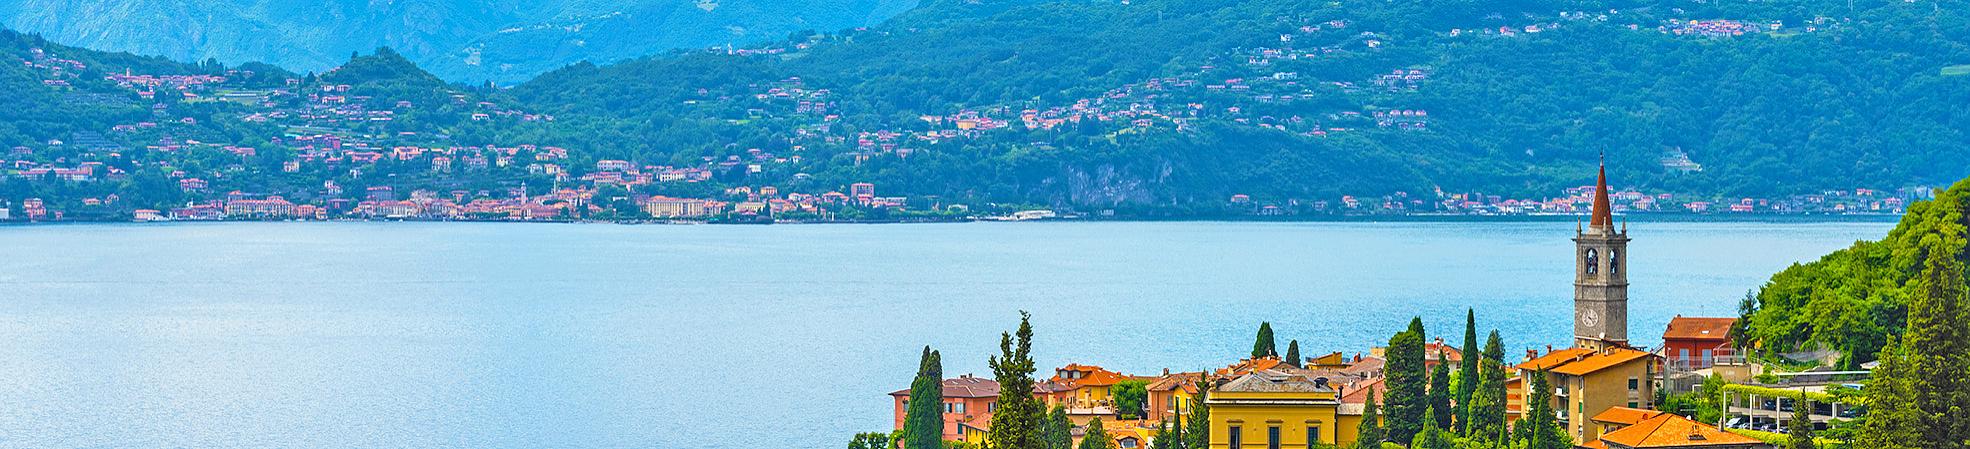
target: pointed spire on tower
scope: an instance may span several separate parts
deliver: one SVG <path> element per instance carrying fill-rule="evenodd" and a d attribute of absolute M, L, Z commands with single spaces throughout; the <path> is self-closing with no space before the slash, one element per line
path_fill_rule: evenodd
<path fill-rule="evenodd" d="M 1611 203 L 1609 199 L 1607 179 L 1605 171 L 1605 151 L 1603 150 L 1601 156 L 1601 161 L 1593 201 L 1591 219 L 1589 225 L 1593 228 L 1607 230 L 1612 230 L 1613 224 L 1611 212 Z"/>

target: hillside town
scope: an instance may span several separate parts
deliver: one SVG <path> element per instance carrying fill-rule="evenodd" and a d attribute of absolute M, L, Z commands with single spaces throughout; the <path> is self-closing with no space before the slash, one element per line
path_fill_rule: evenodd
<path fill-rule="evenodd" d="M 1364 431 L 1381 425 L 1362 421 L 1394 420 L 1396 388 L 1435 389 L 1478 382 L 1493 371 L 1509 377 L 1476 388 L 1502 388 L 1504 424 L 1516 428 L 1547 419 L 1577 448 L 1774 448 L 1791 426 L 1806 422 L 1820 431 L 1865 412 L 1865 406 L 1851 394 L 1868 379 L 1868 371 L 1834 371 L 1824 366 L 1794 371 L 1745 356 L 1735 317 L 1675 316 L 1660 333 L 1661 347 L 1635 346 L 1628 327 L 1627 226 L 1614 217 L 1614 202 L 1603 173 L 1591 200 L 1590 222 L 1576 234 L 1574 322 L 1571 347 L 1528 348 L 1521 354 L 1503 354 L 1498 332 L 1480 351 L 1474 311 L 1468 319 L 1462 348 L 1439 335 L 1426 341 L 1419 320 L 1383 347 L 1302 354 L 1297 340 L 1280 354 L 1270 323 L 1261 325 L 1251 356 L 1233 360 L 1219 368 L 1194 372 L 1121 373 L 1088 363 L 1066 363 L 1035 379 L 1029 395 L 1054 415 L 1064 415 L 1075 447 L 1140 448 L 1173 447 L 1156 439 L 1208 432 L 1207 441 L 1193 441 L 1182 447 L 1234 448 L 1245 447 L 1381 447 L 1356 445 Z M 927 447 L 906 439 L 911 422 L 913 392 L 940 391 L 933 425 L 941 426 L 943 443 L 931 446 L 985 447 L 999 402 L 1011 397 L 997 380 L 966 375 L 941 379 L 939 391 L 912 387 L 890 392 L 896 435 L 891 442 L 900 448 Z M 1721 397 L 1714 416 L 1700 416 L 1684 399 L 1701 396 Z M 1444 405 L 1458 409 L 1456 421 L 1478 418 L 1461 400 L 1471 397 L 1460 391 Z M 1378 441 L 1412 443 L 1394 433 L 1371 436 Z M 1825 363 L 1826 354 L 1792 354 L 1800 359 Z M 1502 340 L 1537 340 L 1532 336 L 1504 335 Z M 1209 423 L 1184 422 L 1193 417 L 1207 417 Z M 1106 443 L 1082 443 L 1089 438 L 1107 439 Z"/>

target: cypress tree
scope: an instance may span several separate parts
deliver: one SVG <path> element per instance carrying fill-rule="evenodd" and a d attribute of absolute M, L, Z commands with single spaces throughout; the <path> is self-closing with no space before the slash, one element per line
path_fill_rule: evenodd
<path fill-rule="evenodd" d="M 1191 407 L 1186 438 L 1185 448 L 1192 449 L 1204 449 L 1210 447 L 1210 435 L 1209 407 L 1206 402 L 1211 384 L 1206 373 L 1200 373 L 1197 384 L 1198 392 L 1191 402 Z"/>
<path fill-rule="evenodd" d="M 941 387 L 942 373 L 940 355 L 926 345 L 921 356 L 919 370 L 911 386 L 909 401 L 906 410 L 902 438 L 907 449 L 940 448 L 944 429 L 942 392 Z"/>
<path fill-rule="evenodd" d="M 1497 443 L 1506 441 L 1505 409 L 1506 393 L 1504 382 L 1507 376 L 1502 366 L 1502 340 L 1497 331 L 1492 331 L 1486 344 L 1485 350 L 1480 357 L 1480 367 L 1478 371 L 1478 388 L 1474 391 L 1470 411 L 1470 424 L 1468 429 L 1468 437 L 1478 441 Z"/>
<path fill-rule="evenodd" d="M 1475 325 L 1474 309 L 1467 309 L 1467 319 L 1462 350 L 1462 358 L 1457 374 L 1458 378 L 1456 395 L 1454 399 L 1456 432 L 1461 435 L 1468 435 L 1469 405 L 1478 383 L 1477 375 L 1481 354 L 1478 346 Z"/>
<path fill-rule="evenodd" d="M 1297 367 L 1303 367 L 1303 361 L 1300 353 L 1300 349 L 1296 339 L 1289 341 L 1288 349 L 1284 358 L 1284 363 L 1290 366 Z"/>
<path fill-rule="evenodd" d="M 1429 386 L 1426 394 L 1430 419 L 1425 419 L 1426 423 L 1433 423 L 1437 429 L 1448 429 L 1452 424 L 1452 419 L 1450 381 L 1450 373 L 1448 364 L 1442 352 L 1438 352 L 1437 365 L 1430 371 Z"/>
<path fill-rule="evenodd" d="M 1816 449 L 1813 426 L 1808 413 L 1811 407 L 1809 399 L 1802 393 L 1796 400 L 1794 406 L 1795 410 L 1788 426 L 1788 440 L 1787 449 Z"/>
<path fill-rule="evenodd" d="M 1106 433 L 1100 418 L 1094 418 L 1087 424 L 1082 441 L 1078 446 L 1078 449 L 1115 449 L 1112 441 Z"/>
<path fill-rule="evenodd" d="M 998 449 L 1038 449 L 1046 447 L 1041 434 L 1045 416 L 1043 406 L 1033 395 L 1035 363 L 1031 357 L 1032 329 L 1030 323 L 1030 314 L 1021 311 L 1021 322 L 1015 334 L 1002 333 L 1000 354 L 988 359 L 1000 388 L 996 410 L 991 419 L 987 437 L 992 447 Z"/>
<path fill-rule="evenodd" d="M 1174 436 L 1170 433 L 1169 421 L 1158 422 L 1158 429 L 1154 436 L 1153 442 L 1149 445 L 1150 449 L 1175 449 L 1172 444 Z"/>
<path fill-rule="evenodd" d="M 1866 415 L 1856 435 L 1854 447 L 1882 449 L 1915 449 L 1916 440 L 1920 438 L 1921 412 L 1909 404 L 1914 404 L 1915 393 L 1910 389 L 1912 384 L 1908 378 L 1910 369 L 1906 348 L 1892 335 L 1878 357 L 1880 364 L 1874 371 L 1872 377 L 1865 385 L 1863 391 L 1869 405 Z"/>
<path fill-rule="evenodd" d="M 1268 322 L 1262 322 L 1257 334 L 1252 352 L 1250 357 L 1255 359 L 1263 357 L 1273 357 L 1278 355 L 1277 349 L 1274 337 L 1274 333 Z"/>
<path fill-rule="evenodd" d="M 1187 440 L 1184 435 L 1184 425 L 1183 416 L 1180 412 L 1176 413 L 1171 416 L 1172 422 L 1170 428 L 1171 433 L 1169 437 L 1170 443 L 1169 449 L 1185 449 L 1187 444 Z"/>
<path fill-rule="evenodd" d="M 1056 405 L 1050 413 L 1046 421 L 1044 437 L 1047 449 L 1073 449 L 1071 432 L 1072 426 L 1063 407 Z"/>
<path fill-rule="evenodd" d="M 1411 449 L 1452 449 L 1451 442 L 1445 438 L 1440 429 L 1436 424 L 1438 420 L 1434 410 L 1426 410 L 1422 429 L 1412 439 Z"/>
<path fill-rule="evenodd" d="M 1424 336 L 1419 318 L 1413 320 L 1410 329 L 1399 333 L 1392 337 L 1385 352 L 1387 358 L 1385 367 L 1387 391 L 1384 403 L 1388 441 L 1408 445 L 1410 441 L 1421 429 L 1425 411 L 1429 408 L 1427 393 L 1428 375 L 1424 360 Z"/>
<path fill-rule="evenodd" d="M 1355 449 L 1379 449 L 1386 440 L 1380 417 L 1378 413 L 1378 402 L 1377 393 L 1371 390 L 1370 395 L 1364 405 L 1364 412 L 1363 417 L 1357 428 L 1357 439 Z"/>
<path fill-rule="evenodd" d="M 1908 329 L 1903 335 L 1910 359 L 1908 380 L 1914 393 L 1914 403 L 1922 417 L 1918 447 L 1960 449 L 1970 445 L 1970 420 L 1964 417 L 1970 413 L 1970 315 L 1970 304 L 1966 304 L 1964 275 L 1954 249 L 1964 247 L 1959 238 L 1932 235 L 1923 239 L 1928 252 L 1923 273 L 1911 283 L 1915 287 L 1908 309 Z"/>

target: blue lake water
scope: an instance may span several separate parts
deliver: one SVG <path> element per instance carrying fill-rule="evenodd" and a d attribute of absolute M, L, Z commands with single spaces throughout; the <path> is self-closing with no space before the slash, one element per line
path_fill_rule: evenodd
<path fill-rule="evenodd" d="M 1480 328 L 1502 330 L 1510 353 L 1569 342 L 1572 222 L 1252 223 L 1183 222 L 760 226 L 656 226 L 430 223 L 267 223 L 0 227 L 0 447 L 665 447 L 669 448 L 840 447 L 855 431 L 890 430 L 890 391 L 906 387 L 923 344 L 942 351 L 946 373 L 990 375 L 984 361 L 1022 309 L 1032 311 L 1041 370 L 1075 361 L 1141 374 L 1222 366 L 1248 351 L 1257 322 L 1269 319 L 1283 341 L 1298 339 L 1306 353 L 1366 351 L 1419 314 L 1434 334 L 1459 339 L 1464 308 L 1477 307 Z M 1631 226 L 1632 331 L 1638 344 L 1653 346 L 1672 315 L 1731 315 L 1737 299 L 1786 265 L 1885 234 L 1891 223 L 1637 223 Z"/>

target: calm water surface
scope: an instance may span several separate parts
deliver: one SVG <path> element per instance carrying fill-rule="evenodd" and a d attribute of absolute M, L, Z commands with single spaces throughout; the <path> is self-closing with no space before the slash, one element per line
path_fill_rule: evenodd
<path fill-rule="evenodd" d="M 906 387 L 922 344 L 942 350 L 948 374 L 989 373 L 984 361 L 1022 309 L 1034 312 L 1037 357 L 1044 368 L 1080 361 L 1135 373 L 1220 366 L 1249 351 L 1252 331 L 1262 319 L 1309 352 L 1364 351 L 1421 314 L 1433 335 L 1459 336 L 1464 308 L 1477 307 L 1480 328 L 1503 330 L 1512 353 L 1569 341 L 1571 223 L 1058 223 L 906 225 L 686 226 L 364 223 L 41 226 L 0 228 L 0 447 L 511 447 L 838 448 L 854 432 L 890 428 L 889 392 Z M 1638 344 L 1654 345 L 1671 315 L 1731 315 L 1737 298 L 1786 265 L 1885 234 L 1889 223 L 1635 223 L 1631 229 L 1632 324 Z"/>

